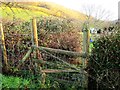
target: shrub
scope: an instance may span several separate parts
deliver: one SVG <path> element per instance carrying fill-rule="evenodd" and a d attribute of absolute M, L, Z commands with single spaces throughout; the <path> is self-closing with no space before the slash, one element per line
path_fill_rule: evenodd
<path fill-rule="evenodd" d="M 77 21 L 73 21 L 72 19 L 66 19 L 54 17 L 53 16 L 51 17 L 40 17 L 38 20 L 37 27 L 38 25 L 38 30 L 41 30 L 42 29 L 49 32 L 49 33 L 54 32 L 62 32 L 75 29 L 78 30 L 80 30 L 80 28 Z"/>
<path fill-rule="evenodd" d="M 58 33 L 51 33 L 46 35 L 46 36 L 45 38 L 44 31 L 41 32 L 39 41 L 39 45 L 42 46 L 48 47 L 51 48 L 66 50 L 70 51 L 81 52 L 82 50 L 82 44 L 81 46 L 82 42 L 82 38 L 79 32 L 75 30 L 69 30 L 71 31 L 67 31 Z M 72 63 L 76 64 L 80 64 L 81 63 L 79 59 L 78 61 L 77 58 L 75 58 L 68 56 L 64 58 L 63 57 L 63 55 L 59 54 L 60 55 L 56 55 L 59 56 L 61 58 L 65 59 L 65 60 L 67 59 L 70 63 L 74 64 Z"/>
<path fill-rule="evenodd" d="M 37 20 L 38 31 L 39 45 L 42 46 L 53 48 L 67 50 L 72 51 L 76 51 L 80 52 L 81 50 L 81 40 L 82 40 L 80 35 L 77 29 L 73 30 L 75 27 L 69 20 L 65 19 L 58 18 L 52 17 L 41 17 L 41 18 Z M 8 59 L 11 64 L 11 65 L 15 63 L 22 59 L 28 50 L 28 48 L 31 44 L 31 31 L 30 22 L 25 22 L 17 20 L 12 21 L 8 20 L 3 20 L 3 23 L 5 35 L 5 40 L 7 51 Z M 74 60 L 74 59 L 75 58 L 71 59 Z"/>
<path fill-rule="evenodd" d="M 81 50 L 81 46 L 82 38 L 78 31 L 72 30 L 68 31 L 59 33 L 51 33 L 46 35 L 46 37 L 45 37 L 43 32 L 45 31 L 42 31 L 40 36 L 39 43 L 40 45 L 52 48 L 61 49 L 65 50 L 74 51 L 80 52 Z"/>
<path fill-rule="evenodd" d="M 30 82 L 29 81 L 22 78 L 10 76 L 7 76 L 0 74 L 0 78 L 2 79 L 2 84 L 1 82 L 3 90 L 5 88 L 24 88 L 29 85 L 30 87 Z"/>
<path fill-rule="evenodd" d="M 5 39 L 7 51 L 8 57 L 8 59 L 9 63 L 10 61 L 12 62 L 11 66 L 14 66 L 10 69 L 12 69 L 12 72 L 16 74 L 17 71 L 19 70 L 21 75 L 24 75 L 24 73 L 22 72 L 28 72 L 34 70 L 33 71 L 34 74 L 38 73 L 38 65 L 34 65 L 34 61 L 32 61 L 35 58 L 28 58 L 30 60 L 26 60 L 22 66 L 18 69 L 16 69 L 14 65 L 18 65 L 18 63 L 16 63 L 16 61 L 21 60 L 24 56 L 28 50 L 29 45 L 30 47 L 31 42 L 30 31 L 29 22 L 25 23 L 23 23 L 18 25 L 14 24 L 12 25 L 14 26 L 8 25 L 12 27 L 9 28 L 5 27 L 7 29 L 3 29 L 5 30 Z M 49 30 L 49 28 L 45 26 L 42 25 L 38 27 L 39 45 L 42 46 L 49 47 L 53 48 L 66 50 L 73 51 L 81 52 L 81 43 L 82 41 L 80 33 L 76 30 L 71 30 L 74 28 L 70 28 L 71 26 L 68 28 L 66 25 L 67 25 L 67 21 L 65 25 L 65 26 L 62 29 L 58 28 L 57 29 L 55 28 Z M 66 66 L 67 68 L 67 65 L 61 65 L 64 63 L 56 64 L 55 63 L 57 62 L 53 62 L 54 64 L 49 64 L 52 66 L 49 68 L 54 68 L 55 66 L 60 69 Z M 57 55 L 57 57 L 59 56 L 60 58 L 68 60 L 68 61 L 71 60 L 73 61 L 77 59 L 72 57 L 66 56 L 65 59 L 63 55 Z M 57 22 L 58 19 L 53 22 L 57 24 L 55 24 L 59 26 L 59 21 Z M 53 86 L 57 87 L 58 84 L 54 82 L 54 84 Z M 76 88 L 74 86 L 70 84 L 71 89 L 72 88 Z M 29 74 L 27 73 L 28 74 L 25 73 L 25 75 L 28 75 L 29 78 Z M 45 57 L 49 58 L 48 57 L 47 54 Z M 51 86 L 49 84 L 49 82 L 47 86 Z M 67 88 L 67 85 L 65 85 L 65 88 Z M 78 63 L 76 60 L 75 63 Z M 63 24 L 61 25 L 64 25 L 64 21 Z M 39 25 L 39 23 L 37 24 Z M 32 57 L 32 55 L 30 56 Z M 44 57 L 43 59 L 45 59 Z M 52 60 L 51 58 L 50 60 Z M 31 64 L 31 60 L 32 62 Z M 46 66 L 48 66 L 47 64 Z M 51 31 L 52 30 L 54 31 Z M 19 72 L 18 73 L 19 75 Z M 38 78 L 37 79 L 38 81 Z"/>
<path fill-rule="evenodd" d="M 89 84 L 92 89 L 99 88 L 103 90 L 104 89 L 110 89 L 114 90 L 112 89 L 118 90 L 119 86 L 120 78 L 119 80 L 120 74 L 120 67 L 119 69 L 120 65 L 120 33 L 116 33 L 118 34 L 114 34 L 107 36 L 102 37 L 97 40 L 93 43 L 94 47 L 92 51 L 92 53 L 90 57 L 89 63 L 88 67 L 89 65 L 89 71 L 90 69 L 89 73 L 91 77 L 92 76 L 93 77 L 89 79 Z M 94 87 L 91 87 L 92 86 Z"/>

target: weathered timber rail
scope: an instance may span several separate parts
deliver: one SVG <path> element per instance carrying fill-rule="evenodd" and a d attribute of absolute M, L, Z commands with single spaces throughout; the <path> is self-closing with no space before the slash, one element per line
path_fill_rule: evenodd
<path fill-rule="evenodd" d="M 48 51 L 52 53 L 52 52 L 58 54 L 62 54 L 75 57 L 79 57 L 86 58 L 87 56 L 88 55 L 84 52 L 81 53 L 79 52 L 68 51 L 66 50 L 56 49 L 44 47 L 39 46 L 41 47 L 38 47 L 34 45 L 33 44 L 32 48 L 36 48 L 36 49 Z"/>
<path fill-rule="evenodd" d="M 57 70 L 53 69 L 44 69 L 46 70 L 41 70 L 42 73 L 54 73 L 67 72 L 79 72 L 81 71 L 75 70 L 61 70 L 55 69 Z"/>

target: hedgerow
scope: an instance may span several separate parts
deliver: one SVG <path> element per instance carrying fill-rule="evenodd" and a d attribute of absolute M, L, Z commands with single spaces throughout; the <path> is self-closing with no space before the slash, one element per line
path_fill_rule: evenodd
<path fill-rule="evenodd" d="M 92 51 L 92 53 L 89 60 L 89 71 L 90 69 L 89 73 L 92 78 L 90 78 L 89 83 L 91 87 L 92 85 L 92 89 L 96 88 L 105 89 L 110 89 L 114 90 L 112 89 L 118 90 L 119 86 L 120 78 L 119 80 L 120 71 L 119 73 L 120 69 L 120 41 L 120 33 L 115 33 L 117 34 L 113 34 L 102 37 L 97 40 L 93 43 L 94 47 Z"/>
<path fill-rule="evenodd" d="M 77 25 L 75 26 L 73 22 L 68 19 L 64 19 L 53 17 L 42 17 L 37 19 L 37 24 L 38 36 L 38 40 L 39 46 L 41 46 L 53 48 L 66 50 L 73 51 L 81 52 L 81 46 L 82 38 L 79 32 L 81 30 L 77 30 Z M 3 20 L 4 31 L 5 35 L 5 40 L 7 51 L 8 58 L 11 64 L 11 65 L 15 63 L 13 62 L 18 62 L 18 60 L 21 60 L 27 52 L 28 51 L 28 47 L 30 47 L 32 43 L 31 40 L 31 22 L 25 22 L 18 20 L 11 21 L 7 20 Z M 72 60 L 74 60 L 73 58 Z"/>

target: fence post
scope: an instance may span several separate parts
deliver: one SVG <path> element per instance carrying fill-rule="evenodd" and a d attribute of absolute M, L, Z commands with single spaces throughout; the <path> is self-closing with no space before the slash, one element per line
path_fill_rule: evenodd
<path fill-rule="evenodd" d="M 37 28 L 36 19 L 34 17 L 32 20 L 32 27 L 33 39 L 32 43 L 38 47 L 38 39 Z"/>
<path fill-rule="evenodd" d="M 37 27 L 37 23 L 36 18 L 33 18 L 32 21 L 32 45 L 36 45 L 34 46 L 38 47 L 38 40 Z M 37 49 L 35 53 L 36 55 L 35 59 L 36 58 L 42 60 L 41 54 L 38 49 Z M 41 82 L 42 84 L 44 87 L 46 76 L 46 74 L 44 73 L 42 73 L 42 78 L 41 76 L 42 80 Z M 33 48 L 33 50 L 34 50 L 34 49 Z M 33 52 L 34 54 L 34 51 Z M 41 65 L 41 64 L 40 63 L 40 65 Z"/>
<path fill-rule="evenodd" d="M 90 46 L 89 48 L 90 44 L 90 30 L 88 28 L 87 33 L 87 37 L 86 35 L 87 39 L 87 44 L 86 49 L 87 55 L 89 58 L 89 50 Z"/>
<path fill-rule="evenodd" d="M 87 63 L 86 63 L 88 59 L 89 55 L 89 51 L 90 37 L 90 30 L 88 28 L 88 22 L 85 22 L 83 28 L 83 50 L 87 55 L 88 56 L 84 59 L 83 60 L 83 68 L 86 68 L 87 67 Z M 83 75 L 83 79 L 84 81 L 82 82 L 86 83 L 84 85 L 85 88 L 88 88 L 88 76 L 87 75 Z"/>
<path fill-rule="evenodd" d="M 88 58 L 89 56 L 89 50 L 90 38 L 90 30 L 88 28 L 88 23 L 86 23 L 88 22 L 84 23 L 83 32 L 83 53 L 84 51 L 87 55 Z M 85 61 L 84 59 L 83 66 L 84 67 L 86 67 Z"/>
<path fill-rule="evenodd" d="M 2 22 L 0 22 L 0 30 L 1 42 L 2 45 L 1 46 L 2 52 L 3 56 L 2 54 L 5 65 L 5 68 L 8 69 L 8 67 L 7 54 L 5 44 L 4 34 L 3 29 Z"/>
<path fill-rule="evenodd" d="M 37 29 L 37 25 L 36 18 L 33 18 L 32 21 L 32 45 L 36 45 L 38 48 L 38 38 Z M 35 58 L 37 58 L 42 59 L 41 55 L 39 51 L 40 50 L 36 50 L 36 54 Z"/>

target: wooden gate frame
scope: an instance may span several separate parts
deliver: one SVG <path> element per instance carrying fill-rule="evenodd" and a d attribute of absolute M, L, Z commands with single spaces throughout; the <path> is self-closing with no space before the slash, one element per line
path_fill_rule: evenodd
<path fill-rule="evenodd" d="M 32 25 L 31 23 L 32 29 L 31 27 L 32 35 L 32 45 L 30 49 L 27 53 L 22 60 L 23 63 L 30 55 L 33 51 L 34 50 L 38 49 L 37 50 L 37 52 L 38 52 L 39 49 L 40 51 L 43 50 L 52 52 L 57 53 L 68 55 L 72 56 L 81 57 L 83 58 L 83 68 L 87 67 L 86 66 L 85 60 L 86 60 L 85 58 L 89 57 L 89 47 L 90 35 L 90 31 L 88 29 L 88 23 L 85 22 L 84 24 L 83 37 L 83 51 L 82 53 L 78 52 L 69 51 L 58 49 L 49 48 L 45 47 L 38 46 L 38 40 L 37 27 L 36 18 L 33 18 L 32 21 Z M 43 85 L 45 84 L 46 74 L 47 73 L 53 73 L 68 72 L 79 72 L 81 71 L 76 69 L 77 68 L 71 67 L 75 69 L 75 70 L 57 70 L 53 69 L 55 70 L 51 69 L 41 70 L 42 76 L 42 81 L 41 81 Z M 86 76 L 84 74 L 83 79 L 83 81 L 86 80 L 85 83 L 86 84 L 82 87 L 86 87 L 87 89 L 88 81 L 88 80 Z M 68 65 L 71 66 L 69 63 L 66 62 L 64 63 Z M 84 71 L 83 71 L 86 75 L 88 73 Z M 38 54 L 38 53 L 35 53 L 37 54 Z"/>
<path fill-rule="evenodd" d="M 27 59 L 34 50 L 36 50 L 35 53 L 36 51 L 36 55 L 34 56 L 38 57 L 38 53 L 41 53 L 39 51 L 43 50 L 53 52 L 59 54 L 63 54 L 72 56 L 76 57 L 80 57 L 85 58 L 89 56 L 89 39 L 90 41 L 89 36 L 89 30 L 86 28 L 88 28 L 86 23 L 85 22 L 86 27 L 85 25 L 85 30 L 83 32 L 83 52 L 82 53 L 78 52 L 69 51 L 65 50 L 57 49 L 50 48 L 39 46 L 38 45 L 37 27 L 36 18 L 33 18 L 32 20 L 31 27 L 32 25 L 31 30 L 32 35 L 31 33 L 31 35 L 32 39 L 31 37 L 32 43 L 32 45 L 29 50 L 23 58 L 22 61 L 23 62 Z M 85 59 L 83 59 L 83 66 L 85 66 Z M 41 57 L 40 59 L 42 59 Z"/>
<path fill-rule="evenodd" d="M 39 51 L 43 50 L 52 52 L 57 53 L 68 55 L 76 57 L 80 57 L 85 58 L 89 56 L 89 42 L 90 38 L 89 34 L 90 36 L 89 32 L 90 33 L 88 29 L 87 23 L 83 24 L 86 26 L 84 27 L 85 29 L 83 32 L 83 51 L 82 53 L 78 52 L 69 51 L 58 49 L 49 48 L 45 47 L 38 46 L 37 26 L 36 18 L 33 18 L 32 20 L 31 27 L 32 25 L 31 30 L 31 34 L 32 46 L 31 46 L 26 54 L 20 62 L 24 63 L 24 62 L 30 55 L 33 51 L 35 51 L 35 55 L 37 58 L 39 53 L 40 53 Z M 2 24 L 2 22 L 0 22 L 0 31 L 2 43 L 3 49 L 3 54 L 4 60 L 6 67 L 7 70 L 8 66 L 7 56 L 5 44 L 4 35 Z M 53 73 L 68 72 L 78 72 L 80 71 L 75 68 L 77 70 L 51 70 L 49 69 L 45 70 L 41 70 L 42 76 L 43 76 L 42 81 L 44 85 L 45 82 L 46 73 Z M 83 59 L 83 66 L 85 66 L 85 59 Z M 41 55 L 39 59 L 43 59 L 41 57 Z M 65 63 L 68 64 L 70 66 L 67 62 Z M 19 64 L 18 66 L 20 66 Z"/>

